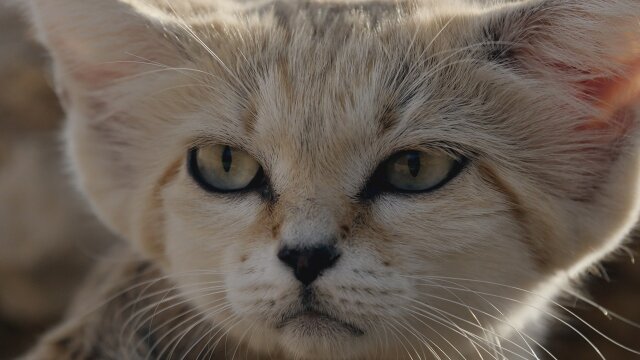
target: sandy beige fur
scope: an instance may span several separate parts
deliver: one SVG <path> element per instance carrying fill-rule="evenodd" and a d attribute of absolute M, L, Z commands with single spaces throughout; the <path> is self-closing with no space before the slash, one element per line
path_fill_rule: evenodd
<path fill-rule="evenodd" d="M 619 246 L 636 221 L 639 160 L 638 105 L 640 66 L 640 5 L 634 0 L 543 0 L 485 4 L 457 1 L 308 1 L 186 1 L 176 2 L 124 0 L 29 0 L 28 10 L 41 40 L 51 51 L 57 86 L 67 112 L 66 145 L 78 184 L 99 217 L 159 270 L 211 328 L 222 327 L 224 337 L 259 355 L 290 359 L 426 357 L 430 355 L 536 358 L 550 301 L 570 287 L 570 281 Z M 470 160 L 462 173 L 438 191 L 413 196 L 386 194 L 370 200 L 358 196 L 377 164 L 399 150 L 441 149 Z M 190 147 L 220 143 L 246 150 L 262 164 L 276 196 L 268 201 L 255 194 L 228 196 L 203 192 L 187 174 L 185 160 Z M 305 291 L 275 255 L 280 245 L 315 245 L 333 237 L 342 252 L 340 260 Z M 319 321 L 313 326 L 301 319 L 282 322 L 288 313 L 299 311 L 304 298 L 349 326 Z M 197 344 L 199 337 L 187 331 L 172 342 Z M 60 333 L 41 344 L 48 349 Z"/>

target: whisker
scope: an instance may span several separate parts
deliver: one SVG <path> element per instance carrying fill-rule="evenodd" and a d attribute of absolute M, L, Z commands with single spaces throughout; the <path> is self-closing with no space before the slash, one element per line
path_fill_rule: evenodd
<path fill-rule="evenodd" d="M 223 272 L 208 270 L 192 270 L 194 271 L 189 271 L 160 276 L 147 280 L 136 283 L 116 292 L 90 309 L 84 312 L 80 317 L 85 317 L 95 312 L 121 296 L 142 286 L 153 284 L 176 277 L 187 276 L 191 276 L 195 274 L 203 274 L 218 275 L 227 273 Z M 144 270 L 144 272 L 158 271 L 154 267 L 150 267 Z M 132 276 L 143 276 L 139 274 L 135 274 Z"/>
<path fill-rule="evenodd" d="M 482 350 L 493 359 L 498 360 L 498 358 L 495 354 L 495 348 L 493 353 L 484 345 L 493 347 L 493 343 L 487 338 L 478 335 L 468 330 L 464 329 L 448 318 L 442 318 L 444 317 L 453 315 L 438 308 L 432 307 L 430 308 L 440 314 L 441 316 L 431 313 L 417 306 L 410 306 L 415 310 L 408 310 L 417 315 L 423 316 L 456 333 L 463 336 L 477 345 Z M 508 352 L 524 360 L 529 360 L 522 355 L 501 346 L 500 350 Z M 477 325 L 471 322 L 466 322 L 465 319 L 457 319 L 470 325 L 478 327 Z M 527 349 L 520 347 L 525 353 L 528 353 Z M 487 332 L 492 333 L 492 329 L 488 329 Z M 499 336 L 497 333 L 493 336 Z M 519 345 L 513 344 L 517 347 Z M 461 335 L 458 331 L 462 332 Z"/>
<path fill-rule="evenodd" d="M 408 300 L 422 306 L 426 307 L 439 313 L 442 313 L 453 318 L 478 329 L 482 330 L 482 327 L 466 319 L 460 317 L 447 311 L 441 309 L 433 305 L 427 304 L 421 301 L 404 296 L 398 295 L 400 297 L 406 300 Z M 535 355 L 535 353 L 531 353 L 525 348 L 511 340 L 495 332 L 487 330 L 491 334 L 500 338 L 509 343 L 520 350 L 525 352 L 530 355 Z M 513 354 L 520 357 L 525 358 L 518 354 L 514 353 Z M 444 298 L 438 297 L 442 300 L 450 300 Z M 420 309 L 419 307 L 415 307 L 413 308 Z M 481 312 L 477 308 L 476 311 Z M 490 314 L 486 314 L 490 316 Z M 507 351 L 511 351 L 507 349 Z"/>
<path fill-rule="evenodd" d="M 442 360 L 438 353 L 426 342 L 430 340 L 426 340 L 417 330 L 410 325 L 406 324 L 406 325 L 399 321 L 395 319 L 393 319 L 394 322 L 406 330 L 410 334 L 412 335 L 420 342 L 429 350 L 431 354 L 435 356 L 437 360 Z M 412 347 L 416 352 L 420 359 L 422 358 L 417 351 L 413 345 L 409 342 Z M 426 354 L 425 357 L 426 360 Z"/>
<path fill-rule="evenodd" d="M 255 327 L 256 323 L 255 322 L 250 326 L 249 326 L 241 336 L 237 342 L 236 346 L 232 355 L 231 360 L 234 360 L 239 347 L 247 333 L 253 329 Z"/>
<path fill-rule="evenodd" d="M 402 340 L 398 337 L 397 332 L 399 332 L 387 319 L 383 319 L 385 323 L 389 326 L 392 334 L 401 345 L 404 349 L 411 360 L 413 360 L 411 353 Z M 399 355 L 400 354 L 397 354 L 397 360 Z"/>
<path fill-rule="evenodd" d="M 172 322 L 183 316 L 196 312 L 196 315 L 190 317 L 171 328 L 172 329 L 182 326 L 197 317 L 202 311 L 194 307 L 189 307 L 186 311 L 175 317 L 171 317 L 167 320 L 159 324 L 154 325 L 154 329 L 148 334 L 152 336 L 155 332 L 159 331 Z M 139 324 L 148 324 L 145 326 L 151 327 L 154 317 L 170 308 L 163 308 L 162 310 L 156 311 L 145 319 L 140 319 Z M 171 304 L 172 308 L 183 304 L 198 298 L 207 296 L 213 294 L 209 293 L 195 296 L 190 299 L 184 300 L 177 304 Z M 208 306 L 223 301 L 223 299 L 216 299 L 204 304 Z M 136 331 L 132 331 L 129 339 L 126 344 L 130 344 L 133 340 L 133 336 L 135 336 Z M 158 341 L 164 339 L 173 329 L 161 337 Z M 218 304 L 213 308 L 216 309 L 225 304 Z M 136 344 L 139 345 L 140 341 Z"/>
<path fill-rule="evenodd" d="M 426 52 L 430 50 L 434 44 L 451 23 L 458 15 L 454 15 L 444 24 L 419 55 L 416 62 L 413 62 L 409 72 L 413 71 L 420 64 L 420 60 Z M 412 47 L 413 47 L 416 36 L 420 30 L 419 26 L 415 33 L 409 48 L 406 53 L 404 58 L 403 63 L 405 63 L 408 57 L 408 55 Z M 398 71 L 394 79 L 394 84 L 397 80 L 397 78 L 400 71 Z M 407 79 L 406 77 L 401 85 L 405 85 Z M 429 60 L 431 57 L 421 62 L 423 63 Z M 436 54 L 433 55 L 435 56 L 439 55 L 440 53 Z"/>
<path fill-rule="evenodd" d="M 449 293 L 460 301 L 460 302 L 465 304 L 472 317 L 473 317 L 478 325 L 482 328 L 483 334 L 486 338 L 487 337 L 487 333 L 486 332 L 485 327 L 480 321 L 470 306 L 466 305 L 466 303 L 456 294 L 452 291 L 448 289 L 445 290 L 449 292 Z"/>
<path fill-rule="evenodd" d="M 467 359 L 458 348 L 454 345 L 444 336 L 433 327 L 421 319 L 411 313 L 409 315 L 414 319 L 422 324 L 432 331 L 432 332 L 436 334 L 446 342 L 454 351 L 458 353 L 463 360 L 467 360 Z M 450 360 L 450 357 L 441 349 L 441 350 Z M 404 310 L 409 311 L 406 307 L 402 307 Z"/>
<path fill-rule="evenodd" d="M 202 323 L 210 320 L 209 317 L 220 312 L 225 310 L 232 305 L 223 303 L 215 306 L 207 311 L 198 311 L 193 315 L 177 324 L 173 326 L 159 338 L 157 340 L 149 351 L 149 356 L 156 347 L 162 343 L 164 339 L 171 335 L 174 331 L 188 323 L 199 317 L 200 319 L 186 329 L 182 331 L 181 335 L 170 341 L 165 344 L 160 351 L 160 354 L 163 354 L 170 350 L 173 351 L 186 334 L 194 328 Z M 217 302 L 221 299 L 212 302 L 209 305 Z M 175 342 L 175 345 L 170 345 Z"/>
<path fill-rule="evenodd" d="M 606 316 L 610 318 L 614 318 L 626 324 L 635 328 L 640 329 L 640 323 L 635 322 L 621 315 L 620 315 L 605 307 L 600 305 L 586 297 L 578 293 L 568 289 L 562 289 L 562 291 L 584 302 L 593 307 L 601 312 Z"/>
<path fill-rule="evenodd" d="M 223 68 L 228 75 L 237 82 L 236 85 L 238 85 L 247 93 L 251 93 L 244 84 L 238 77 L 210 47 L 197 35 L 193 29 L 178 13 L 168 0 L 165 0 L 165 3 L 171 10 L 176 19 L 179 20 L 178 26 L 188 33 L 191 38 L 197 42 L 214 60 Z"/>
<path fill-rule="evenodd" d="M 413 314 L 424 317 L 453 332 L 466 338 L 470 343 L 480 358 L 481 359 L 485 358 L 479 350 L 483 351 L 494 359 L 498 360 L 496 356 L 489 351 L 482 343 L 488 343 L 488 340 L 461 327 L 453 321 L 445 314 L 439 312 L 440 316 L 423 309 L 415 306 L 411 306 L 414 310 L 410 308 L 402 307 Z"/>
<path fill-rule="evenodd" d="M 438 281 L 438 279 L 466 281 L 492 285 L 519 291 L 535 296 L 548 302 L 558 307 L 572 316 L 577 320 L 602 337 L 613 344 L 629 352 L 640 355 L 640 351 L 633 349 L 622 344 L 603 333 L 581 317 L 563 305 L 552 299 L 529 290 L 519 288 L 514 286 L 496 283 L 483 280 L 476 280 L 460 278 L 443 277 L 427 276 L 430 278 Z M 567 322 L 556 316 L 535 306 L 519 300 L 499 295 L 478 291 L 477 293 L 484 295 L 511 301 L 520 304 L 524 305 L 537 310 L 553 318 L 568 327 L 573 331 L 577 332 L 579 336 L 583 338 L 600 355 L 601 359 L 603 356 L 594 344 L 583 334 Z M 465 289 L 456 289 L 459 291 L 468 291 Z"/>
<path fill-rule="evenodd" d="M 505 321 L 503 323 L 508 325 L 512 330 L 514 330 L 523 341 L 530 350 L 531 353 L 535 355 L 534 351 L 525 337 L 529 338 L 534 344 L 543 349 L 552 359 L 557 360 L 557 358 L 545 347 L 537 341 L 529 336 L 524 334 L 516 327 L 512 325 Z M 453 282 L 447 281 L 445 282 L 460 286 L 470 291 L 485 302 L 497 312 L 502 318 L 507 319 L 506 315 L 498 309 L 498 307 L 486 298 L 463 285 Z M 467 304 L 459 297 L 454 293 L 451 288 L 437 284 L 432 285 L 444 289 L 448 292 L 453 295 L 466 307 L 470 309 L 468 304 Z M 538 359 L 537 354 L 535 359 Z"/>
<path fill-rule="evenodd" d="M 239 322 L 240 321 L 236 321 L 234 325 L 228 327 L 226 331 L 221 335 L 215 343 L 214 342 L 213 348 L 216 348 L 222 339 L 223 338 L 225 338 L 225 345 L 224 352 L 226 357 L 227 350 L 226 349 L 226 341 L 227 337 L 230 332 Z M 236 320 L 240 319 L 240 316 L 236 315 L 233 316 L 232 320 Z"/>
<path fill-rule="evenodd" d="M 146 313 L 153 308 L 155 309 L 150 318 L 143 321 L 140 318 L 140 322 L 146 322 L 150 320 L 155 316 L 163 312 L 184 304 L 189 302 L 193 297 L 189 298 L 194 294 L 198 294 L 205 291 L 218 290 L 223 288 L 219 286 L 207 287 L 190 291 L 185 293 L 177 293 L 166 299 L 166 295 L 174 289 L 169 289 L 161 299 L 148 305 L 143 308 L 138 310 L 131 315 L 129 317 L 122 326 L 121 335 L 135 319 Z M 183 299 L 164 308 L 160 311 L 157 310 L 162 304 L 176 300 L 177 299 Z M 203 296 L 215 295 L 215 294 L 224 292 L 224 290 L 220 291 L 217 291 L 213 293 L 207 293 Z M 128 307 L 128 305 L 121 310 L 121 313 L 124 313 Z M 134 301 L 132 305 L 137 305 L 140 301 Z M 159 293 L 165 292 L 164 290 Z"/>
<path fill-rule="evenodd" d="M 231 314 L 224 318 L 223 320 L 219 322 L 213 327 L 207 331 L 199 338 L 194 343 L 189 349 L 188 352 L 189 353 L 203 340 L 207 337 L 211 337 L 205 344 L 198 354 L 196 355 L 196 359 L 199 359 L 201 355 L 207 355 L 210 351 L 212 357 L 215 353 L 215 350 L 217 343 L 212 346 L 209 345 L 215 337 L 224 327 L 224 325 L 230 321 L 232 321 L 239 316 L 235 314 Z M 217 329 L 217 330 L 212 336 L 211 333 Z M 206 352 L 202 352 L 206 350 Z"/>

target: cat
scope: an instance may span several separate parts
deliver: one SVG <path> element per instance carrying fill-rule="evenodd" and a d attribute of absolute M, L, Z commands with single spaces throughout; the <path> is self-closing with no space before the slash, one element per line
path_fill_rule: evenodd
<path fill-rule="evenodd" d="M 67 320 L 40 342 L 27 359 L 220 358 L 335 359 L 450 358 L 536 359 L 545 355 L 545 327 L 568 311 L 554 300 L 569 293 L 579 276 L 622 244 L 638 218 L 640 47 L 640 4 L 635 0 L 426 1 L 299 1 L 27 0 L 25 6 L 41 42 L 50 50 L 58 94 L 67 114 L 66 147 L 77 184 L 102 222 L 130 244 L 107 258 L 85 286 Z"/>

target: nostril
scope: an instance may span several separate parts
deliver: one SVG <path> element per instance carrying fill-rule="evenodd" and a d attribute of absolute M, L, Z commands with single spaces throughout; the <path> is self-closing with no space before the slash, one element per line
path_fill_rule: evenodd
<path fill-rule="evenodd" d="M 296 268 L 298 260 L 299 255 L 299 251 L 292 249 L 288 247 L 283 247 L 278 253 L 278 258 L 283 262 L 289 266 L 289 267 Z"/>
<path fill-rule="evenodd" d="M 277 255 L 280 260 L 288 266 L 293 269 L 295 277 L 304 284 L 308 285 L 321 275 L 322 271 L 333 266 L 337 261 L 340 256 L 340 254 L 336 247 L 331 245 L 324 245 L 310 248 L 296 248 L 284 247 L 279 251 Z"/>

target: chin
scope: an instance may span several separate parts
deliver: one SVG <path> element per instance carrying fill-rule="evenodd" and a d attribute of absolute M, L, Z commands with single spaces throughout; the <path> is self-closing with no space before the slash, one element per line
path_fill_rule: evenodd
<path fill-rule="evenodd" d="M 312 312 L 307 312 L 285 320 L 277 326 L 282 349 L 293 358 L 308 359 L 368 359 L 377 358 L 381 349 L 376 342 L 377 337 L 372 336 L 373 332 L 342 321 L 320 313 Z"/>

